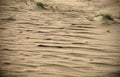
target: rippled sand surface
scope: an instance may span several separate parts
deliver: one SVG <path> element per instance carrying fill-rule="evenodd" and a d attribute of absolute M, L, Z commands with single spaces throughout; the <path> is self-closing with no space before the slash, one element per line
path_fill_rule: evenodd
<path fill-rule="evenodd" d="M 120 13 L 119 8 L 120 0 L 113 0 L 115 1 L 109 0 L 71 0 L 65 1 L 67 0 L 36 0 L 37 2 L 41 2 L 49 4 L 54 6 L 54 10 L 45 10 L 38 7 L 30 0 L 1 0 L 0 7 L 0 34 L 0 75 L 3 77 L 119 77 L 120 73 L 120 41 L 119 37 L 120 31 Z M 89 17 L 92 17 L 100 13 L 109 13 L 113 15 L 114 21 L 103 19 L 100 17 L 96 17 L 93 21 L 89 20 Z"/>

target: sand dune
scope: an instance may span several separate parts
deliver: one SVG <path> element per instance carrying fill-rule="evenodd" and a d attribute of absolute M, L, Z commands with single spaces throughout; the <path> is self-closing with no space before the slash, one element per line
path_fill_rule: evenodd
<path fill-rule="evenodd" d="M 63 0 L 34 0 L 36 1 L 30 0 L 1 0 L 0 5 L 0 75 L 3 77 L 119 77 L 120 73 L 120 41 L 119 37 L 120 31 L 120 9 L 119 11 L 120 0 L 67 0 L 69 1 Z M 43 9 L 39 7 L 34 3 L 41 2 L 48 4 L 48 9 L 48 10 Z M 100 14 L 111 14 L 114 20 L 109 20 Z"/>

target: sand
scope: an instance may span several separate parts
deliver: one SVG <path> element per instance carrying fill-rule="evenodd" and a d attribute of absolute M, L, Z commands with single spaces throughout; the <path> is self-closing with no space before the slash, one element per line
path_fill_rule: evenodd
<path fill-rule="evenodd" d="M 120 73 L 120 34 L 120 12 L 119 8 L 120 4 L 120 0 L 67 0 L 69 1 L 63 0 L 34 0 L 36 1 L 28 0 L 1 0 L 0 5 L 0 73 L 1 77 L 119 77 Z M 42 2 L 48 4 L 48 6 L 48 10 L 43 9 L 35 5 L 36 2 Z M 110 20 L 102 16 L 95 16 L 102 14 L 111 14 L 114 20 Z"/>

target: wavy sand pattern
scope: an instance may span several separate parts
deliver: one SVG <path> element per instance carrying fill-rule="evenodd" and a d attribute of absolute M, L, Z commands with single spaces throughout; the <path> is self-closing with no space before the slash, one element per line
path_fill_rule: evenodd
<path fill-rule="evenodd" d="M 46 3 L 54 7 L 54 10 L 51 9 L 47 10 L 42 9 L 36 6 L 32 0 L 1 0 L 0 5 L 0 32 L 0 75 L 3 77 L 119 77 L 120 73 L 120 41 L 119 37 L 120 31 L 120 12 L 119 10 L 120 0 L 67 0 L 69 1 L 63 0 L 36 0 L 34 1 Z M 88 18 L 101 13 L 109 13 L 113 15 L 114 21 L 110 20 L 103 19 L 100 17 L 96 17 L 93 21 Z"/>

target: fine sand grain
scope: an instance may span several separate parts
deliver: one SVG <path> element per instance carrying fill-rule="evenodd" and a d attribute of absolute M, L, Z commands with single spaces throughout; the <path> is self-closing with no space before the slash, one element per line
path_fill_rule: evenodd
<path fill-rule="evenodd" d="M 0 76 L 3 77 L 119 77 L 120 73 L 120 12 L 119 8 L 120 4 L 120 0 L 34 0 L 0 0 Z M 44 9 L 36 5 L 37 2 L 42 2 L 43 4 L 47 4 Z M 109 18 L 111 15 L 111 19 Z"/>

